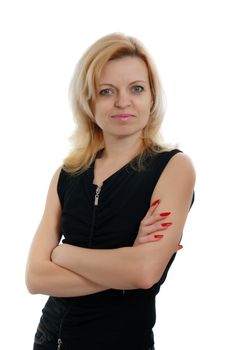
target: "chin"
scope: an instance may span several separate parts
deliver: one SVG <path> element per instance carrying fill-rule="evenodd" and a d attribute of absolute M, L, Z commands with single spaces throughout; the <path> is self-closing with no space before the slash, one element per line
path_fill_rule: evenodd
<path fill-rule="evenodd" d="M 141 129 L 139 130 L 123 130 L 125 131 L 111 133 L 111 135 L 119 138 L 124 137 L 128 137 L 136 135 L 134 134 L 138 134 L 138 136 L 141 136 L 142 135 L 142 131 Z"/>

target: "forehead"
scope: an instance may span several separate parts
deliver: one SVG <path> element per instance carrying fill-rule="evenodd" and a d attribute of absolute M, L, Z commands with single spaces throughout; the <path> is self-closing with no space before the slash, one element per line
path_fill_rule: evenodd
<path fill-rule="evenodd" d="M 137 57 L 125 57 L 117 59 L 108 61 L 104 67 L 100 76 L 99 84 L 108 83 L 115 83 L 124 81 L 127 82 L 142 80 L 148 82 L 148 71 L 147 67 L 145 63 L 141 58 Z"/>

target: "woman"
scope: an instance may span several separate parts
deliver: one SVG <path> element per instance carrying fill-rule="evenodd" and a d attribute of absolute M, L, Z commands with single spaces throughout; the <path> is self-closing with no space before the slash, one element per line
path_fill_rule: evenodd
<path fill-rule="evenodd" d="M 164 281 L 178 249 L 187 215 L 193 200 L 195 173 L 190 159 L 179 150 L 166 148 L 160 141 L 159 132 L 163 116 L 162 91 L 157 72 L 149 55 L 138 40 L 119 34 L 112 34 L 100 39 L 89 48 L 78 64 L 71 85 L 72 106 L 77 127 L 73 139 L 73 150 L 64 161 L 63 166 L 56 171 L 50 185 L 44 213 L 33 241 L 29 255 L 26 276 L 27 286 L 30 292 L 50 295 L 45 307 L 35 336 L 34 349 L 101 350 L 145 350 L 154 349 L 153 329 L 155 322 L 155 297 Z M 58 245 L 64 235 L 63 244 Z"/>

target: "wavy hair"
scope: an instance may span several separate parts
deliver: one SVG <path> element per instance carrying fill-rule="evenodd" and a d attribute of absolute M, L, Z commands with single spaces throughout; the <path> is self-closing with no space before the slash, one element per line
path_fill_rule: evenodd
<path fill-rule="evenodd" d="M 142 148 L 136 162 L 138 170 L 143 168 L 143 159 L 150 153 L 162 152 L 170 148 L 164 145 L 161 138 L 160 129 L 164 114 L 164 105 L 163 92 L 157 70 L 153 61 L 149 54 L 140 41 L 136 38 L 119 33 L 114 33 L 103 37 L 97 41 L 87 50 L 79 61 L 75 69 L 73 77 L 70 84 L 69 94 L 75 123 L 75 129 L 73 134 L 70 139 L 72 144 L 72 148 L 70 152 L 64 160 L 64 169 L 71 173 L 75 173 L 85 171 L 91 164 L 100 150 L 104 148 L 104 140 L 102 131 L 95 122 L 92 106 L 95 101 L 97 88 L 101 73 L 106 63 L 110 60 L 118 59 L 126 56 L 137 57 L 143 60 L 147 66 L 150 86 L 152 96 L 153 104 L 151 108 L 149 120 L 142 133 Z"/>

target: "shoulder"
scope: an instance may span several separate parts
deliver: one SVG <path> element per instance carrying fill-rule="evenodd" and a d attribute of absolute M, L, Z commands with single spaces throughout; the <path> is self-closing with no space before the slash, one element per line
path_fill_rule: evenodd
<path fill-rule="evenodd" d="M 61 165 L 55 170 L 54 177 L 58 179 L 60 177 L 62 173 L 66 173 L 65 172 L 63 169 L 63 165 Z"/>
<path fill-rule="evenodd" d="M 167 178 L 173 179 L 173 181 L 178 180 L 188 180 L 191 182 L 195 183 L 196 175 L 195 169 L 192 161 L 190 157 L 186 154 L 182 152 L 177 152 L 179 153 L 174 154 L 168 162 L 166 167 L 164 171 L 164 176 Z"/>
<path fill-rule="evenodd" d="M 49 187 L 49 193 L 55 193 L 57 192 L 57 188 L 60 180 L 62 170 L 62 166 L 59 166 L 54 173 L 51 179 Z"/>
<path fill-rule="evenodd" d="M 56 189 L 60 199 L 63 197 L 64 191 L 66 186 L 67 180 L 69 174 L 65 171 L 62 165 L 58 167 L 54 175 L 54 186 L 56 186 Z"/>
<path fill-rule="evenodd" d="M 166 194 L 166 197 L 170 195 L 174 197 L 179 197 L 183 194 L 189 197 L 193 192 L 195 184 L 196 175 L 195 170 L 193 163 L 191 159 L 188 155 L 181 152 L 177 152 L 170 158 L 165 167 L 160 177 L 158 182 L 155 187 L 153 197 L 155 195 L 160 197 Z"/>
<path fill-rule="evenodd" d="M 62 166 L 59 166 L 55 171 L 52 177 L 51 182 L 52 184 L 56 186 L 58 183 L 60 179 L 61 178 L 64 171 Z"/>
<path fill-rule="evenodd" d="M 172 150 L 159 153 L 153 155 L 152 158 L 153 162 L 152 163 L 152 169 L 156 169 L 156 171 L 160 168 L 162 178 L 163 177 L 173 177 L 174 175 L 178 176 L 182 176 L 192 178 L 195 180 L 195 169 L 192 161 L 190 157 L 189 156 L 178 149 L 172 149 Z"/>

